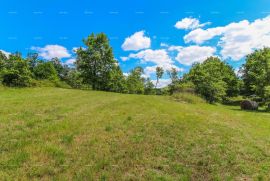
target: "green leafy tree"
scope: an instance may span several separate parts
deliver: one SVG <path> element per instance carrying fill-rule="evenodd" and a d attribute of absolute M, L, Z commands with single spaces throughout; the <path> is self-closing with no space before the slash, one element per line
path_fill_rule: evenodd
<path fill-rule="evenodd" d="M 128 93 L 133 94 L 143 94 L 144 92 L 144 78 L 142 78 L 143 70 L 141 67 L 137 67 L 133 69 L 128 76 L 126 81 L 127 83 L 127 87 Z"/>
<path fill-rule="evenodd" d="M 59 78 L 64 81 L 67 81 L 69 70 L 70 72 L 70 67 L 69 69 L 68 65 L 63 65 L 60 60 L 60 59 L 56 57 L 56 58 L 51 59 L 51 61 L 56 71 Z"/>
<path fill-rule="evenodd" d="M 233 70 L 232 67 L 222 61 L 216 57 L 210 57 L 202 63 L 198 63 L 193 65 L 188 74 L 184 75 L 183 82 L 191 81 L 195 85 L 195 89 L 196 93 L 202 95 L 205 99 L 211 103 L 221 101 L 227 97 L 236 96 L 239 92 L 239 83 L 238 79 Z"/>
<path fill-rule="evenodd" d="M 172 68 L 172 69 L 167 71 L 167 73 L 169 76 L 171 80 L 171 82 L 168 87 L 170 89 L 168 90 L 170 94 L 173 94 L 176 90 L 177 92 L 177 85 L 179 81 L 178 72 L 176 68 Z"/>
<path fill-rule="evenodd" d="M 83 88 L 84 86 L 82 78 L 80 72 L 79 73 L 76 69 L 72 69 L 68 72 L 67 79 L 68 80 L 66 80 L 69 85 L 73 88 Z"/>
<path fill-rule="evenodd" d="M 4 67 L 5 63 L 7 60 L 8 59 L 4 53 L 0 51 L 0 72 Z"/>
<path fill-rule="evenodd" d="M 156 83 L 155 87 L 156 89 L 159 82 L 159 79 L 161 79 L 164 73 L 164 69 L 161 67 L 156 67 Z"/>
<path fill-rule="evenodd" d="M 115 63 L 115 67 L 114 65 L 112 71 L 111 70 L 109 76 L 108 87 L 109 91 L 122 93 L 126 93 L 127 91 L 126 81 L 122 71 L 120 67 L 116 64 Z"/>
<path fill-rule="evenodd" d="M 17 53 L 13 55 L 9 55 L 9 58 L 5 59 L 5 61 L 1 70 L 1 79 L 3 84 L 7 86 L 17 87 L 21 87 L 30 86 L 31 84 L 31 72 L 28 65 L 26 60 L 23 59 L 19 53 Z"/>
<path fill-rule="evenodd" d="M 264 48 L 260 50 L 257 50 L 253 53 L 247 56 L 246 61 L 242 68 L 242 78 L 244 83 L 245 93 L 247 95 L 252 95 L 254 94 L 260 97 L 265 99 L 267 98 L 267 94 L 266 92 L 268 88 L 266 87 L 270 86 L 270 48 Z"/>
<path fill-rule="evenodd" d="M 80 72 L 84 82 L 91 85 L 94 90 L 108 90 L 108 86 L 110 78 L 110 73 L 113 69 L 116 62 L 114 58 L 112 49 L 110 45 L 109 46 L 109 41 L 107 37 L 104 33 L 101 33 L 96 35 L 92 34 L 87 38 L 83 41 L 86 47 L 87 48 L 80 48 L 76 51 L 77 55 L 77 58 L 76 63 L 77 67 Z"/>
<path fill-rule="evenodd" d="M 155 92 L 154 85 L 150 79 L 151 78 L 147 78 L 145 82 L 145 83 L 144 87 L 145 85 L 144 90 L 144 94 L 148 95 L 155 94 Z"/>
<path fill-rule="evenodd" d="M 34 77 L 39 80 L 43 80 L 45 79 L 52 80 L 56 80 L 58 79 L 57 72 L 55 69 L 55 68 L 52 62 L 41 62 L 39 63 L 35 66 L 33 71 L 34 73 Z"/>
<path fill-rule="evenodd" d="M 29 68 L 31 71 L 32 73 L 34 69 L 40 61 L 38 58 L 39 54 L 38 56 L 38 53 L 28 53 L 27 56 L 27 60 L 29 67 Z"/>

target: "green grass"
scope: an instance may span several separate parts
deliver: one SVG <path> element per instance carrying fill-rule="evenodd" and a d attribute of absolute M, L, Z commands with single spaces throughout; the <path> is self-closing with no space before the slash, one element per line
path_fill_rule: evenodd
<path fill-rule="evenodd" d="M 128 95 L 111 93 L 54 88 L 9 89 L 0 86 L 0 180 L 118 180 L 245 180 L 270 180 L 270 114 L 261 112 L 248 112 L 242 111 L 237 107 L 214 105 L 199 102 L 195 104 L 176 101 L 169 97 L 161 96 Z"/>

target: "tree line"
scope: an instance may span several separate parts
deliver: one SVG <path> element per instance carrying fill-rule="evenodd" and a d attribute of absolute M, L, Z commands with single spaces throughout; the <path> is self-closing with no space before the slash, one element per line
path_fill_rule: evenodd
<path fill-rule="evenodd" d="M 41 60 L 37 53 L 29 53 L 25 59 L 20 53 L 16 53 L 6 56 L 0 52 L 0 80 L 3 85 L 14 87 L 38 86 L 46 81 L 51 83 L 56 86 L 78 88 L 82 89 L 89 88 L 96 90 L 135 94 L 172 94 L 178 92 L 188 92 L 197 94 L 201 96 L 211 103 L 218 102 L 228 102 L 232 97 L 243 96 L 258 100 L 263 103 L 270 102 L 270 49 L 268 48 L 257 50 L 246 57 L 246 62 L 241 68 L 238 76 L 229 64 L 217 57 L 209 57 L 204 62 L 193 64 L 189 72 L 180 77 L 175 67 L 166 72 L 171 79 L 171 83 L 166 87 L 161 89 L 157 88 L 160 79 L 164 76 L 165 72 L 162 67 L 156 67 L 156 81 L 155 85 L 149 78 L 143 78 L 143 67 L 136 67 L 131 70 L 127 76 L 125 76 L 114 57 L 112 48 L 107 37 L 103 32 L 99 34 L 92 34 L 83 40 L 85 46 L 81 47 L 76 50 L 77 57 L 74 68 L 62 64 L 58 58 L 54 58 L 48 61 Z"/>

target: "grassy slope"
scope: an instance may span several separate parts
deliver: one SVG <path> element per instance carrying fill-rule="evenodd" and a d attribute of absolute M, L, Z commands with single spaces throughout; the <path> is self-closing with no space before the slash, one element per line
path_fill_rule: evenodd
<path fill-rule="evenodd" d="M 22 89 L 0 89 L 0 178 L 33 179 L 49 179 L 53 177 L 60 180 L 67 179 L 88 180 L 92 179 L 125 180 L 175 180 L 180 179 L 187 180 L 191 179 L 195 180 L 261 178 L 270 179 L 270 113 L 243 112 L 234 107 L 217 106 L 204 104 L 186 104 L 173 101 L 168 97 L 129 95 L 99 92 L 50 88 Z"/>

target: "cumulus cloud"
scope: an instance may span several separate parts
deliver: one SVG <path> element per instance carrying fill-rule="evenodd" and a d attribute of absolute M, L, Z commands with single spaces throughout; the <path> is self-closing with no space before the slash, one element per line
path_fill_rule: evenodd
<path fill-rule="evenodd" d="M 163 47 L 169 47 L 169 45 L 165 43 L 161 43 L 160 46 Z"/>
<path fill-rule="evenodd" d="M 43 47 L 31 47 L 31 49 L 37 51 L 39 55 L 39 56 L 43 57 L 43 58 L 48 60 L 56 57 L 60 59 L 63 58 L 67 58 L 71 57 L 71 55 L 65 47 L 58 45 L 46 45 L 46 46 L 42 48 Z"/>
<path fill-rule="evenodd" d="M 130 57 L 120 57 L 122 61 L 127 61 L 129 58 Z"/>
<path fill-rule="evenodd" d="M 191 46 L 187 47 L 184 47 L 178 50 L 179 51 L 177 55 L 176 60 L 180 63 L 186 65 L 191 65 L 194 63 L 200 63 L 207 59 L 209 57 L 214 55 L 216 51 L 217 50 L 213 47 L 207 46 Z"/>
<path fill-rule="evenodd" d="M 163 88 L 167 86 L 171 83 L 171 79 L 160 79 L 158 85 L 157 83 L 157 88 Z M 156 84 L 156 80 L 152 80 L 150 81 L 154 84 Z"/>
<path fill-rule="evenodd" d="M 174 68 L 179 72 L 183 72 L 185 70 L 182 68 L 180 68 L 173 64 L 163 64 L 165 65 L 161 65 L 149 66 L 145 67 L 144 71 L 145 77 L 150 77 L 151 75 L 156 73 L 156 67 L 158 67 L 158 66 L 163 68 L 165 72 L 166 71 L 170 71 L 173 67 Z"/>
<path fill-rule="evenodd" d="M 75 63 L 76 59 L 75 58 L 71 58 L 71 59 L 66 60 L 64 64 L 69 65 L 73 65 Z"/>
<path fill-rule="evenodd" d="M 151 40 L 148 36 L 147 38 L 144 34 L 146 33 L 144 31 L 140 31 L 135 33 L 129 37 L 127 37 L 122 45 L 122 49 L 126 51 L 133 50 L 137 51 L 140 50 L 150 48 L 151 44 Z"/>
<path fill-rule="evenodd" d="M 186 43 L 193 42 L 197 43 L 198 44 L 204 43 L 206 41 L 211 39 L 216 36 L 221 35 L 224 31 L 223 27 L 217 27 L 215 28 L 211 28 L 204 30 L 200 28 L 192 31 L 186 35 L 184 36 L 184 40 Z"/>
<path fill-rule="evenodd" d="M 145 77 L 148 77 L 156 72 L 156 68 L 157 66 L 162 67 L 165 71 L 168 70 L 172 70 L 170 69 L 175 68 L 179 71 L 184 71 L 180 68 L 178 68 L 175 64 L 174 66 L 174 62 L 168 54 L 168 52 L 164 49 L 153 50 L 151 49 L 146 49 L 148 50 L 143 50 L 137 53 L 132 53 L 128 56 L 126 60 L 131 59 L 139 59 L 143 64 L 146 63 L 152 63 L 156 65 L 144 67 L 146 68 L 144 70 Z"/>
<path fill-rule="evenodd" d="M 133 53 L 129 55 L 129 58 L 139 59 L 143 62 L 141 63 L 151 62 L 160 65 L 166 64 L 170 64 L 174 62 L 172 60 L 165 49 L 151 50 L 153 49 L 146 49 L 148 50 L 143 50 L 137 53 Z"/>
<path fill-rule="evenodd" d="M 186 43 L 190 42 L 194 42 L 199 44 L 212 39 L 217 36 L 219 36 L 218 45 L 221 49 L 221 54 L 223 58 L 230 58 L 234 60 L 239 60 L 248 54 L 253 52 L 253 50 L 262 48 L 265 46 L 270 46 L 270 16 L 250 22 L 246 20 L 241 21 L 236 23 L 231 23 L 227 25 L 222 27 L 210 28 L 205 30 L 199 29 L 192 31 L 184 37 Z"/>
<path fill-rule="evenodd" d="M 198 19 L 194 18 L 185 18 L 179 21 L 175 24 L 175 28 L 179 29 L 192 30 L 197 28 L 204 27 L 206 25 L 210 24 L 210 22 L 205 23 L 201 24 L 200 25 L 200 21 Z"/>
<path fill-rule="evenodd" d="M 0 50 L 0 52 L 1 52 L 8 58 L 11 53 L 9 52 L 3 51 L 5 50 Z"/>

